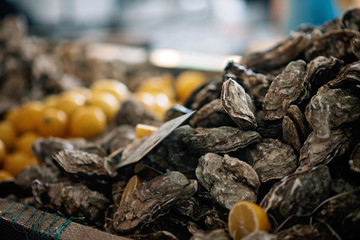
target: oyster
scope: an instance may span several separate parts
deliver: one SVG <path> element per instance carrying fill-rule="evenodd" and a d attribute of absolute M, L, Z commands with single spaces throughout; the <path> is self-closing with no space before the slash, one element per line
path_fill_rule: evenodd
<path fill-rule="evenodd" d="M 319 56 L 309 62 L 307 65 L 306 79 L 305 80 L 311 87 L 311 91 L 312 95 L 314 95 L 320 87 L 336 77 L 344 63 L 343 61 L 334 57 L 330 57 L 328 58 L 323 56 Z"/>
<path fill-rule="evenodd" d="M 336 195 L 329 199 L 325 202 L 319 207 L 314 215 L 316 220 L 317 219 L 320 221 L 325 222 L 329 225 L 339 234 L 345 239 L 357 239 L 360 232 L 358 227 L 360 223 L 359 217 L 360 211 L 360 192 L 357 188 L 357 190 L 346 192 Z"/>
<path fill-rule="evenodd" d="M 235 81 L 230 79 L 223 83 L 221 95 L 221 99 L 224 109 L 238 126 L 240 128 L 245 130 L 248 129 L 256 129 L 257 125 L 255 117 L 255 107 L 249 95 L 245 91 L 242 86 Z"/>
<path fill-rule="evenodd" d="M 342 27 L 348 29 L 354 30 L 359 32 L 360 30 L 360 9 L 358 8 L 350 8 L 350 9 L 346 11 L 343 15 L 341 19 L 342 21 Z"/>
<path fill-rule="evenodd" d="M 328 164 L 330 161 L 338 159 L 346 153 L 349 148 L 351 140 L 351 135 L 348 131 L 344 131 L 340 129 L 330 131 L 330 138 L 324 139 L 318 137 L 312 132 L 308 137 L 300 151 L 299 166 L 295 172 L 303 172 L 309 170 L 313 167 L 320 164 Z"/>
<path fill-rule="evenodd" d="M 221 91 L 222 83 L 221 79 L 217 79 L 205 84 L 200 90 L 191 96 L 190 97 L 188 101 L 189 102 L 186 106 L 190 108 L 195 110 L 199 109 L 208 103 L 215 99 L 219 99 Z"/>
<path fill-rule="evenodd" d="M 123 233 L 140 232 L 142 227 L 147 224 L 156 220 L 156 218 L 165 214 L 169 211 L 170 207 L 174 205 L 180 200 L 190 198 L 197 190 L 197 182 L 194 180 L 189 180 L 179 172 L 173 171 L 157 177 L 147 182 L 142 183 L 136 188 L 116 211 L 114 215 L 114 221 L 113 225 L 116 232 Z"/>
<path fill-rule="evenodd" d="M 351 43 L 352 39 L 360 37 L 360 33 L 356 31 L 352 30 L 344 29 L 340 29 L 338 30 L 330 31 L 324 34 L 319 35 L 314 37 L 311 42 L 311 45 L 306 49 L 305 53 L 305 57 L 306 61 L 310 61 L 318 56 L 331 57 L 331 56 L 342 60 L 347 61 L 354 59 L 354 56 L 351 49 Z"/>
<path fill-rule="evenodd" d="M 221 205 L 226 208 L 230 209 L 232 205 L 241 200 L 256 202 L 257 196 L 257 192 L 260 186 L 260 183 L 258 175 L 250 165 L 236 158 L 231 157 L 227 155 L 223 157 L 214 153 L 207 153 L 199 159 L 199 164 L 196 170 L 196 176 L 199 181 L 210 193 L 213 198 Z"/>
<path fill-rule="evenodd" d="M 96 177 L 101 179 L 110 178 L 109 173 L 105 167 L 105 158 L 99 156 L 95 154 L 82 151 L 78 150 L 62 150 L 54 155 L 54 160 L 61 168 L 61 169 L 67 173 L 77 177 L 84 177 L 91 178 Z"/>
<path fill-rule="evenodd" d="M 353 150 L 351 154 L 349 162 L 350 168 L 352 170 L 358 173 L 360 173 L 360 144 L 359 142 Z"/>
<path fill-rule="evenodd" d="M 305 140 L 310 132 L 310 130 L 306 121 L 305 117 L 297 105 L 291 105 L 288 109 L 286 116 L 284 116 L 282 124 L 283 136 L 282 134 L 283 140 L 283 141 L 291 146 L 298 152 L 300 152 L 300 148 L 301 148 Z"/>
<path fill-rule="evenodd" d="M 233 79 L 242 86 L 245 90 L 253 99 L 256 107 L 260 108 L 267 91 L 274 77 L 271 75 L 265 75 L 253 72 L 251 69 L 248 69 L 241 65 L 230 60 L 224 70 L 224 82 L 230 79 Z"/>
<path fill-rule="evenodd" d="M 331 133 L 331 129 L 335 129 L 344 123 L 353 121 L 360 118 L 360 99 L 352 94 L 351 91 L 346 90 L 342 89 L 329 89 L 322 92 L 320 91 L 313 97 L 310 102 L 307 106 L 305 112 L 306 118 L 314 132 L 317 138 L 325 139 L 329 138 Z"/>
<path fill-rule="evenodd" d="M 235 126 L 235 123 L 233 121 L 224 109 L 224 108 L 220 99 L 215 99 L 205 105 L 196 112 L 189 121 L 190 125 L 193 127 L 210 127 L 231 126 Z"/>
<path fill-rule="evenodd" d="M 256 72 L 265 73 L 271 70 L 279 68 L 284 66 L 293 60 L 297 59 L 308 47 L 311 41 L 311 35 L 303 32 L 295 32 L 286 39 L 275 46 L 271 49 L 260 52 L 251 53 L 242 59 L 241 64 L 251 69 Z"/>
<path fill-rule="evenodd" d="M 184 142 L 192 149 L 200 153 L 212 152 L 217 153 L 225 153 L 238 150 L 259 141 L 261 138 L 258 132 L 252 131 L 244 131 L 237 128 L 224 126 L 216 128 L 195 128 L 193 133 L 188 135 L 184 137 Z"/>
<path fill-rule="evenodd" d="M 309 88 L 307 84 L 304 80 L 306 75 L 306 64 L 303 60 L 298 60 L 289 63 L 281 74 L 277 76 L 271 84 L 269 90 L 265 96 L 263 104 L 264 120 L 276 120 L 282 118 L 285 114 L 289 106 L 293 103 L 298 104 L 302 102 L 308 96 L 309 92 Z"/>
<path fill-rule="evenodd" d="M 102 224 L 105 218 L 105 212 L 110 202 L 104 195 L 96 191 L 89 190 L 89 188 L 82 184 L 71 182 L 45 183 L 35 180 L 32 187 L 33 194 L 38 202 L 45 206 L 61 213 L 67 216 L 85 217 L 86 221 L 93 223 Z"/>
<path fill-rule="evenodd" d="M 246 161 L 251 165 L 258 175 L 261 182 L 264 183 L 268 181 L 276 179 L 280 179 L 286 176 L 295 171 L 297 164 L 297 157 L 292 148 L 288 145 L 283 143 L 278 139 L 264 138 L 260 142 L 253 145 L 245 150 Z"/>
<path fill-rule="evenodd" d="M 282 179 L 273 186 L 263 199 L 260 205 L 268 214 L 272 214 L 279 222 L 291 216 L 304 216 L 309 214 L 324 200 L 330 195 L 330 188 L 331 178 L 328 166 L 320 165 L 307 172 L 303 173 L 292 174 Z"/>
<path fill-rule="evenodd" d="M 360 61 L 356 61 L 345 66 L 341 71 L 337 77 L 328 83 L 328 85 L 332 88 L 352 88 L 354 89 L 359 88 L 360 84 Z"/>
<path fill-rule="evenodd" d="M 159 119 L 158 121 L 155 116 L 146 110 L 141 104 L 137 102 L 132 98 L 127 98 L 121 105 L 119 110 L 115 116 L 114 121 L 116 125 L 121 125 L 126 124 L 134 126 L 139 123 L 147 124 L 156 126 L 160 125 Z"/>

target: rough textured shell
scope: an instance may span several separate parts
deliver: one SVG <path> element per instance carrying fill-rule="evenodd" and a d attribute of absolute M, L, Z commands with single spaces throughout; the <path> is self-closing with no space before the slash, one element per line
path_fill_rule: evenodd
<path fill-rule="evenodd" d="M 334 160 L 339 158 L 344 155 L 349 148 L 351 137 L 342 130 L 340 129 L 330 131 L 329 138 L 325 139 L 319 138 L 312 132 L 308 137 L 300 151 L 299 166 L 295 172 L 302 172 L 306 171 L 319 164 L 326 164 Z"/>
<path fill-rule="evenodd" d="M 283 141 L 291 146 L 298 152 L 299 152 L 305 140 L 310 132 L 310 130 L 306 121 L 305 117 L 297 105 L 291 105 L 288 109 L 286 115 L 283 119 L 282 125 L 283 135 Z"/>
<path fill-rule="evenodd" d="M 54 159 L 56 162 L 66 173 L 74 175 L 89 176 L 107 177 L 109 176 L 104 166 L 105 160 L 104 158 L 92 153 L 90 153 L 78 150 L 66 150 L 61 151 L 54 155 Z"/>
<path fill-rule="evenodd" d="M 360 99 L 352 94 L 348 91 L 343 89 L 330 89 L 323 92 L 319 91 L 310 101 L 306 108 L 305 113 L 306 118 L 314 132 L 317 138 L 328 139 L 330 136 L 331 129 L 333 129 L 339 126 L 344 123 L 353 121 L 360 118 Z"/>
<path fill-rule="evenodd" d="M 184 174 L 186 177 L 195 178 L 194 171 L 197 165 L 198 157 L 202 154 L 189 150 L 187 146 L 184 142 L 184 139 L 189 135 L 194 133 L 194 129 L 188 125 L 184 125 L 176 129 L 166 138 L 154 149 L 147 155 L 147 163 L 154 168 L 163 172 L 169 171 L 178 171 Z"/>
<path fill-rule="evenodd" d="M 298 216 L 303 216 L 310 213 L 325 199 L 329 196 L 331 179 L 329 170 L 325 165 L 321 165 L 308 172 L 299 174 L 291 174 L 284 178 L 273 186 L 263 199 L 260 205 L 267 213 L 271 213 L 278 220 L 283 220 L 291 215 Z"/>
<path fill-rule="evenodd" d="M 297 129 L 296 126 L 292 120 L 289 116 L 284 116 L 282 123 L 282 132 L 283 134 L 282 139 L 284 142 L 285 143 L 291 146 L 298 152 L 299 152 L 302 145 L 302 141 L 300 139 L 300 134 Z"/>
<path fill-rule="evenodd" d="M 310 61 L 318 56 L 333 57 L 343 60 L 354 58 L 351 49 L 351 42 L 353 38 L 358 38 L 360 35 L 360 33 L 356 31 L 344 29 L 336 30 L 332 31 L 316 36 L 312 39 L 311 44 L 305 52 L 305 57 L 306 61 Z"/>
<path fill-rule="evenodd" d="M 269 180 L 280 179 L 286 176 L 295 171 L 297 164 L 297 157 L 292 148 L 288 145 L 283 143 L 277 139 L 262 139 L 261 142 L 255 144 L 251 147 L 246 149 L 246 159 L 256 172 L 258 175 L 262 183 L 269 181 Z"/>
<path fill-rule="evenodd" d="M 345 28 L 357 31 L 360 31 L 360 9 L 358 8 L 352 8 L 345 12 L 344 13 L 341 20 L 342 20 L 342 27 Z"/>
<path fill-rule="evenodd" d="M 223 76 L 224 82 L 230 79 L 234 80 L 242 86 L 245 90 L 253 99 L 255 103 L 256 107 L 260 107 L 267 92 L 271 82 L 272 82 L 274 77 L 271 75 L 265 75 L 253 72 L 251 69 L 248 69 L 241 65 L 230 60 L 224 70 L 224 74 Z"/>
<path fill-rule="evenodd" d="M 96 191 L 93 191 L 84 185 L 72 182 L 63 182 L 47 184 L 36 180 L 33 185 L 33 194 L 38 202 L 42 203 L 44 206 L 49 207 L 64 214 L 64 215 L 68 216 L 85 217 L 87 221 L 92 222 L 100 221 L 101 223 L 104 219 L 104 213 L 109 204 L 109 200 L 102 194 Z"/>
<path fill-rule="evenodd" d="M 114 229 L 120 233 L 124 233 L 135 232 L 135 230 L 140 230 L 146 224 L 154 221 L 158 217 L 168 212 L 171 206 L 175 205 L 180 200 L 190 198 L 197 190 L 197 182 L 193 180 L 189 180 L 179 172 L 173 171 L 155 178 L 147 182 L 140 184 L 128 198 L 116 211 L 114 215 Z"/>
<path fill-rule="evenodd" d="M 193 236 L 190 240 L 209 240 L 213 239 L 222 240 L 230 240 L 232 239 L 228 232 L 222 229 L 218 229 L 210 232 L 203 232 L 201 231 L 195 232 Z"/>
<path fill-rule="evenodd" d="M 215 80 L 206 84 L 203 88 L 192 97 L 193 96 L 189 96 L 193 98 L 189 108 L 194 109 L 194 110 L 199 109 L 208 103 L 215 99 L 217 99 L 220 97 L 222 82 L 221 80 Z"/>
<path fill-rule="evenodd" d="M 352 38 L 351 45 L 352 52 L 356 57 L 358 59 L 360 59 L 360 38 L 354 38 L 353 40 Z"/>
<path fill-rule="evenodd" d="M 323 56 L 319 56 L 312 60 L 308 63 L 307 68 L 306 77 L 305 81 L 309 83 L 311 86 L 311 93 L 315 94 L 318 88 L 325 84 L 336 77 L 340 70 L 343 65 L 343 61 L 339 59 L 332 57 L 328 58 Z"/>
<path fill-rule="evenodd" d="M 233 121 L 224 109 L 224 108 L 220 99 L 215 99 L 205 105 L 201 108 L 193 115 L 189 121 L 190 125 L 193 127 L 210 127 L 231 126 L 235 126 L 235 123 Z"/>
<path fill-rule="evenodd" d="M 331 239 L 331 235 L 328 236 L 329 238 L 326 238 L 323 233 L 320 232 L 319 229 L 312 225 L 302 225 L 298 224 L 293 226 L 292 227 L 281 231 L 277 233 L 276 234 L 276 239 L 278 240 L 293 239 L 327 239 Z"/>
<path fill-rule="evenodd" d="M 244 129 L 253 129 L 257 127 L 255 116 L 255 107 L 251 98 L 245 91 L 242 86 L 235 81 L 230 79 L 223 83 L 221 95 L 222 104 L 225 110 L 233 120 L 237 124 L 239 128 Z"/>
<path fill-rule="evenodd" d="M 359 142 L 353 150 L 351 154 L 349 162 L 350 168 L 352 170 L 356 172 L 360 173 L 360 144 Z"/>
<path fill-rule="evenodd" d="M 311 41 L 311 35 L 306 33 L 300 32 L 296 32 L 291 35 L 285 40 L 281 42 L 277 45 L 270 49 L 262 52 L 258 52 L 252 53 L 244 57 L 241 62 L 242 64 L 256 72 L 264 73 L 264 72 L 284 66 L 291 61 L 295 59 L 307 48 Z"/>
<path fill-rule="evenodd" d="M 358 239 L 359 227 L 359 218 L 358 218 L 360 210 L 360 192 L 357 188 L 357 190 L 345 192 L 336 196 L 332 198 L 320 207 L 316 213 L 315 217 L 326 223 L 330 226 L 336 231 L 341 233 L 343 239 Z"/>
<path fill-rule="evenodd" d="M 211 195 L 218 203 L 226 208 L 230 209 L 232 205 L 239 201 L 244 200 L 254 202 L 256 202 L 258 189 L 260 186 L 260 182 L 257 174 L 250 165 L 236 158 L 231 157 L 227 155 L 223 157 L 214 153 L 208 153 L 199 159 L 199 164 L 196 170 L 196 176 L 200 183 L 209 191 Z"/>
<path fill-rule="evenodd" d="M 145 109 L 142 105 L 131 98 L 129 98 L 124 101 L 121 105 L 121 106 L 114 119 L 114 122 L 118 125 L 128 124 L 134 126 L 139 123 L 147 124 L 152 125 L 159 125 L 159 121 L 157 120 L 155 116 Z"/>
<path fill-rule="evenodd" d="M 282 118 L 285 114 L 290 104 L 295 103 L 300 103 L 307 97 L 308 93 L 308 87 L 304 81 L 306 74 L 306 64 L 303 60 L 298 60 L 289 63 L 281 74 L 277 76 L 271 84 L 269 90 L 265 96 L 263 104 L 264 118 L 266 120 L 274 120 Z"/>
<path fill-rule="evenodd" d="M 258 132 L 252 131 L 244 131 L 237 128 L 223 126 L 218 128 L 195 128 L 194 133 L 189 135 L 184 138 L 185 143 L 192 149 L 198 152 L 203 153 L 209 152 L 220 153 L 225 153 L 238 150 L 259 141 L 261 138 Z"/>
<path fill-rule="evenodd" d="M 360 61 L 356 61 L 345 66 L 341 71 L 337 77 L 328 83 L 328 85 L 332 88 L 355 88 L 353 89 L 359 88 L 360 82 Z"/>

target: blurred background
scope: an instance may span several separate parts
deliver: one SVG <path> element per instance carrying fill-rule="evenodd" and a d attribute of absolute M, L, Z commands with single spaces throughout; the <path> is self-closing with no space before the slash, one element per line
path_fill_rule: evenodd
<path fill-rule="evenodd" d="M 10 13 L 19 13 L 26 17 L 29 27 L 29 33 L 56 39 L 75 39 L 84 38 L 120 44 L 127 46 L 140 46 L 151 52 L 161 49 L 171 49 L 194 55 L 194 53 L 203 54 L 205 59 L 215 59 L 208 65 L 220 63 L 216 59 L 231 55 L 242 55 L 249 51 L 265 48 L 284 38 L 291 31 L 296 29 L 300 23 L 308 23 L 319 25 L 333 18 L 338 17 L 345 8 L 359 5 L 359 1 L 339 0 L 197 0 L 31 0 L 2 0 L 0 9 L 2 18 Z M 194 57 L 195 64 L 199 60 L 194 56 L 184 56 L 189 60 Z"/>

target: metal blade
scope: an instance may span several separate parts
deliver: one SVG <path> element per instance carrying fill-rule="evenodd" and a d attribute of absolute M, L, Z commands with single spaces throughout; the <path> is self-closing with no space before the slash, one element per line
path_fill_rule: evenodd
<path fill-rule="evenodd" d="M 121 160 L 116 166 L 115 168 L 117 169 L 130 164 L 137 162 L 153 149 L 155 147 L 166 137 L 174 130 L 185 121 L 193 114 L 196 112 L 194 111 L 193 111 L 186 114 L 171 120 L 165 123 L 154 133 L 150 136 L 131 154 L 126 158 Z"/>

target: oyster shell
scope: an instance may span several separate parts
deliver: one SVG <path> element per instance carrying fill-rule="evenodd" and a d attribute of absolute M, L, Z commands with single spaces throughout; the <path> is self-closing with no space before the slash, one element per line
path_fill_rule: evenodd
<path fill-rule="evenodd" d="M 271 84 L 269 90 L 265 96 L 263 104 L 264 120 L 276 120 L 282 118 L 285 114 L 289 106 L 293 103 L 298 104 L 302 102 L 309 94 L 309 87 L 305 81 L 306 71 L 306 64 L 303 60 L 298 60 L 289 63 L 281 74 L 277 76 Z"/>
<path fill-rule="evenodd" d="M 349 61 L 350 59 L 354 59 L 354 55 L 352 54 L 351 47 L 350 48 L 352 39 L 360 37 L 360 33 L 353 30 L 343 29 L 338 30 L 330 31 L 324 34 L 318 35 L 313 38 L 310 46 L 306 49 L 305 53 L 305 57 L 306 61 L 310 61 L 318 56 L 331 57 L 331 56 L 345 61 Z"/>
<path fill-rule="evenodd" d="M 190 198 L 197 190 L 197 181 L 193 180 L 189 180 L 182 174 L 179 172 L 173 171 L 157 177 L 147 182 L 142 183 L 136 188 L 116 211 L 114 215 L 114 220 L 113 225 L 116 232 L 123 233 L 140 232 L 143 226 L 156 220 L 156 218 L 165 214 L 169 211 L 171 206 L 175 205 L 179 200 Z"/>
<path fill-rule="evenodd" d="M 299 166 L 295 172 L 303 172 L 309 170 L 313 167 L 319 164 L 327 164 L 331 161 L 340 158 L 348 151 L 351 140 L 351 134 L 340 129 L 330 131 L 330 138 L 324 139 L 318 137 L 312 132 L 308 137 L 300 151 Z"/>
<path fill-rule="evenodd" d="M 199 164 L 196 170 L 196 176 L 200 183 L 209 191 L 211 195 L 219 204 L 228 209 L 230 209 L 232 205 L 239 201 L 244 200 L 254 202 L 256 202 L 257 196 L 257 192 L 260 186 L 260 183 L 258 175 L 250 165 L 236 158 L 230 157 L 228 154 L 223 157 L 214 153 L 208 153 L 199 158 Z"/>
<path fill-rule="evenodd" d="M 238 150 L 258 141 L 261 139 L 260 134 L 254 131 L 244 131 L 237 128 L 223 126 L 216 128 L 195 128 L 193 133 L 188 135 L 184 137 L 184 141 L 189 147 L 197 152 L 202 153 L 210 152 L 217 153 L 225 153 Z"/>
<path fill-rule="evenodd" d="M 292 174 L 282 179 L 274 185 L 262 200 L 260 206 L 269 214 L 271 214 L 280 222 L 290 216 L 304 216 L 309 214 L 324 200 L 330 195 L 330 188 L 331 178 L 328 166 L 320 165 L 307 172 L 303 173 Z"/>
<path fill-rule="evenodd" d="M 242 59 L 241 64 L 251 69 L 256 72 L 263 73 L 269 72 L 271 70 L 279 68 L 284 66 L 293 60 L 297 59 L 308 47 L 311 41 L 311 35 L 303 32 L 295 32 L 286 39 L 270 49 L 265 51 L 251 53 Z"/>
<path fill-rule="evenodd" d="M 91 190 L 83 184 L 71 182 L 45 183 L 35 180 L 32 187 L 33 194 L 38 202 L 44 206 L 60 212 L 66 216 L 85 217 L 88 222 L 102 224 L 105 218 L 105 212 L 110 202 L 104 195 L 96 191 Z"/>
<path fill-rule="evenodd" d="M 301 148 L 305 140 L 310 132 L 310 130 L 306 121 L 305 117 L 297 105 L 291 105 L 288 109 L 286 116 L 284 116 L 282 124 L 283 141 L 291 146 L 298 152 L 300 152 L 300 148 Z"/>
<path fill-rule="evenodd" d="M 286 176 L 295 171 L 297 164 L 297 157 L 292 148 L 288 145 L 283 143 L 278 139 L 264 138 L 260 142 L 253 145 L 245 150 L 246 159 L 256 172 L 258 175 L 261 182 L 264 183 L 268 181 L 276 179 L 280 179 Z"/>
<path fill-rule="evenodd" d="M 349 162 L 350 168 L 352 170 L 358 173 L 360 173 L 360 143 L 358 143 L 353 150 L 351 154 Z"/>
<path fill-rule="evenodd" d="M 257 125 L 255 117 L 255 107 L 249 95 L 245 91 L 242 86 L 235 81 L 230 79 L 223 83 L 221 95 L 221 99 L 224 109 L 238 126 L 240 128 L 245 130 L 248 129 L 256 129 Z"/>
<path fill-rule="evenodd" d="M 215 99 L 205 105 L 201 108 L 193 115 L 189 121 L 190 125 L 193 127 L 205 127 L 212 128 L 210 127 L 231 126 L 235 126 L 235 123 L 233 121 L 224 109 L 224 108 L 220 99 Z"/>
<path fill-rule="evenodd" d="M 83 151 L 77 150 L 62 150 L 55 154 L 53 158 L 56 162 L 61 168 L 61 169 L 67 173 L 77 177 L 84 177 L 91 178 L 96 177 L 100 179 L 105 179 L 110 177 L 109 173 L 105 167 L 105 158 L 99 156 L 95 154 Z"/>
<path fill-rule="evenodd" d="M 324 139 L 328 139 L 331 133 L 331 129 L 335 129 L 344 123 L 353 121 L 360 118 L 360 99 L 352 94 L 350 91 L 342 89 L 329 89 L 322 92 L 320 91 L 313 97 L 310 102 L 307 106 L 305 112 L 306 119 L 313 130 L 317 138 Z"/>

